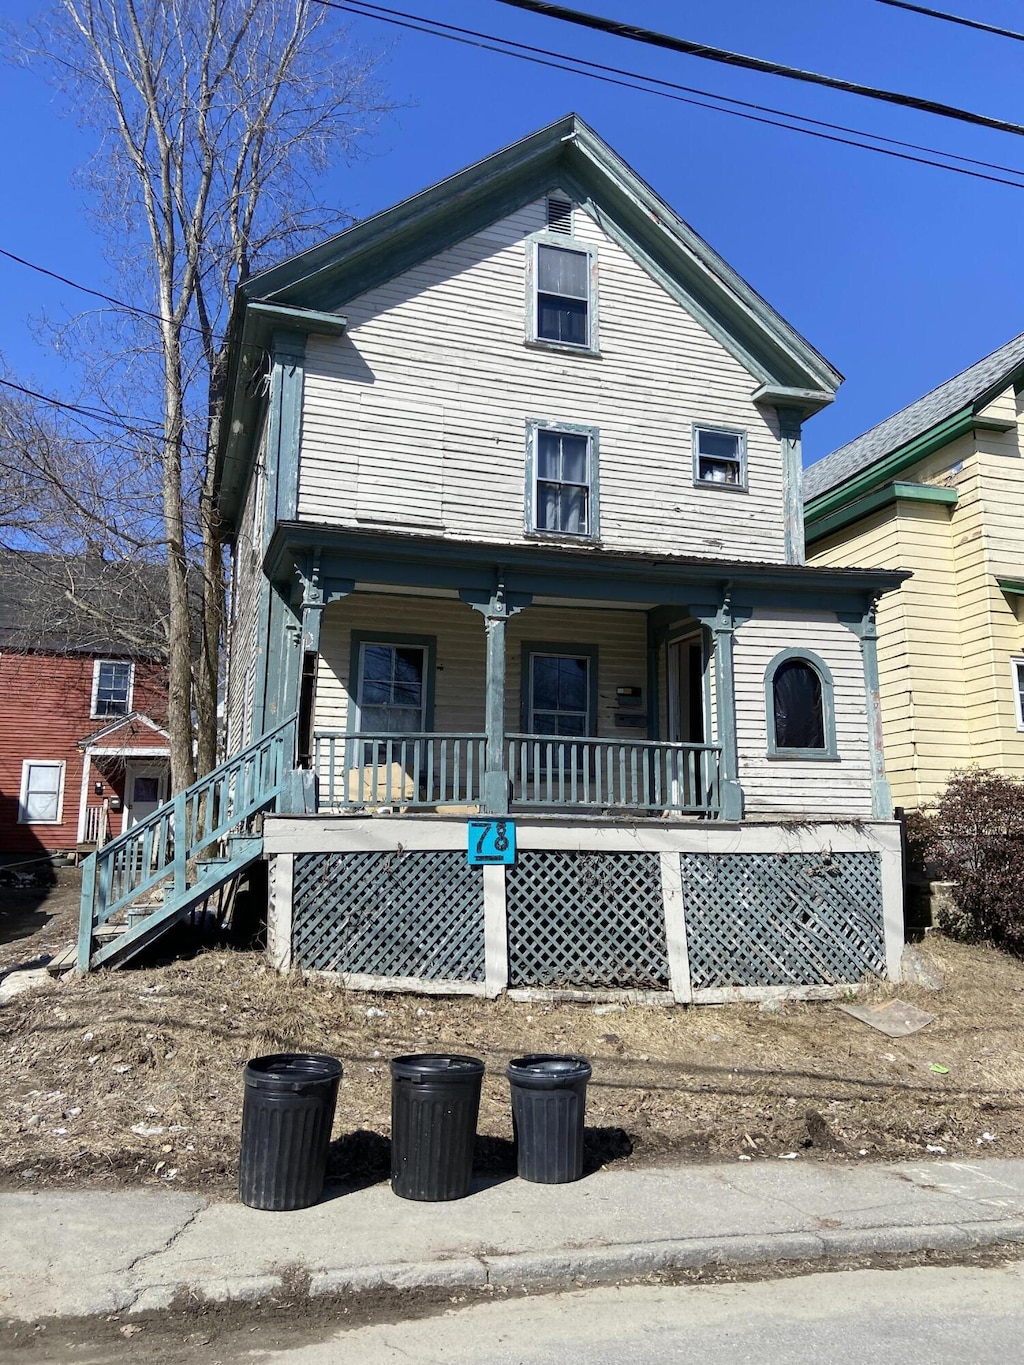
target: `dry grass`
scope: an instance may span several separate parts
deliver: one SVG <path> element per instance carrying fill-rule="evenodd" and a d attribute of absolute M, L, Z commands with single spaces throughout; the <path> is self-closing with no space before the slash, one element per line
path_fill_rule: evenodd
<path fill-rule="evenodd" d="M 227 1192 L 235 1177 L 243 1063 L 254 1054 L 294 1050 L 333 1052 L 345 1062 L 331 1163 L 334 1175 L 356 1181 L 376 1179 L 386 1168 L 389 1122 L 388 1057 L 408 1051 L 472 1051 L 488 1061 L 480 1121 L 482 1160 L 499 1165 L 509 1162 L 510 1119 L 504 1065 L 511 1056 L 530 1050 L 582 1052 L 595 1063 L 588 1108 L 592 1160 L 650 1161 L 796 1152 L 825 1158 L 842 1152 L 896 1160 L 942 1146 L 949 1155 L 1024 1155 L 1024 965 L 993 950 L 930 937 L 924 955 L 947 976 L 943 992 L 879 986 L 878 998 L 898 994 L 938 1016 L 925 1030 L 905 1040 L 891 1040 L 825 1004 L 790 1004 L 782 1015 L 763 1014 L 750 1005 L 666 1009 L 632 1006 L 597 1015 L 592 1006 L 349 994 L 327 980 L 277 977 L 254 953 L 219 951 L 161 968 L 103 973 L 26 992 L 0 1010 L 0 1178 L 5 1184 L 155 1182 Z"/>

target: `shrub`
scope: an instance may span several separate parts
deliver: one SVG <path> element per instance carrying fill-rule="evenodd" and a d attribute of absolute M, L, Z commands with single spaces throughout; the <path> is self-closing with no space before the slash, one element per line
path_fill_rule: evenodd
<path fill-rule="evenodd" d="M 982 769 L 954 772 L 935 806 L 917 824 L 924 857 L 939 879 L 954 883 L 952 891 L 953 908 L 939 912 L 939 927 L 954 937 L 967 940 L 986 939 L 1007 950 L 1024 957 L 1024 781 Z"/>

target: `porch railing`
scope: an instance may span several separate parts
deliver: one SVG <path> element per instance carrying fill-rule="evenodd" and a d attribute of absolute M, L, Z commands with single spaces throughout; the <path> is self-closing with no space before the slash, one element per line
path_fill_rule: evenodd
<path fill-rule="evenodd" d="M 525 734 L 506 735 L 507 760 L 512 806 L 584 807 L 665 810 L 689 814 L 717 814 L 720 808 L 719 788 L 720 750 L 717 746 L 673 742 L 537 736 Z"/>
<path fill-rule="evenodd" d="M 653 741 L 555 737 L 509 733 L 505 738 L 506 769 L 512 806 L 649 810 L 710 815 L 719 813 L 720 750 L 717 746 Z M 485 735 L 475 733 L 418 733 L 383 735 L 378 733 L 317 730 L 314 735 L 314 766 L 318 781 L 318 807 L 325 812 L 372 807 L 426 808 L 441 805 L 480 805 L 487 750 Z"/>
<path fill-rule="evenodd" d="M 481 799 L 486 749 L 485 735 L 475 733 L 432 733 L 388 734 L 318 730 L 314 734 L 314 769 L 318 778 L 318 806 L 325 811 L 377 806 L 430 807 L 441 805 L 476 805 Z"/>

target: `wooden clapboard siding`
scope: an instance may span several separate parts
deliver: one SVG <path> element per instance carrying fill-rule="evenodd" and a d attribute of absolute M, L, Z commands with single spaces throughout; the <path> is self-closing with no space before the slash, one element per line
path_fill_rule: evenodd
<path fill-rule="evenodd" d="M 901 480 L 955 487 L 959 496 L 955 507 L 902 501 L 811 546 L 811 564 L 911 569 L 914 575 L 898 593 L 885 596 L 879 606 L 879 664 L 887 772 L 897 804 L 919 806 L 937 798 L 953 770 L 974 764 L 1024 777 L 1024 734 L 1017 729 L 1009 659 L 1024 654 L 1024 630 L 1018 605 L 999 590 L 996 577 L 1020 578 L 1024 569 L 1024 421 L 1021 400 L 1010 387 L 984 410 L 984 416 L 1018 423 L 1009 431 L 974 430 L 901 473 Z"/>
<path fill-rule="evenodd" d="M 568 353 L 525 345 L 526 238 L 544 225 L 544 201 L 537 201 L 346 305 L 349 327 L 341 338 L 310 337 L 306 359 L 298 509 L 300 518 L 335 524 L 440 529 L 452 537 L 512 542 L 524 540 L 525 438 L 529 418 L 594 425 L 600 432 L 600 523 L 602 543 L 612 548 L 779 562 L 784 559 L 781 457 L 774 421 L 750 402 L 758 381 L 584 212 L 576 212 L 576 238 L 597 249 L 601 356 Z M 692 487 L 692 423 L 722 424 L 747 432 L 750 492 Z"/>
<path fill-rule="evenodd" d="M 871 774 L 862 654 L 857 636 L 827 611 L 811 615 L 759 609 L 735 634 L 735 679 L 739 778 L 744 790 L 746 811 L 753 816 L 775 814 L 869 818 L 872 811 Z M 793 648 L 808 648 L 826 663 L 834 681 L 834 708 L 838 761 L 808 762 L 767 758 L 767 724 L 764 682 L 768 665 L 780 651 Z"/>
<path fill-rule="evenodd" d="M 482 614 L 454 600 L 375 593 L 357 593 L 325 609 L 317 684 L 315 727 L 342 730 L 348 728 L 352 631 L 372 632 L 385 641 L 390 633 L 435 637 L 437 641 L 434 724 L 435 731 L 482 732 L 484 727 L 485 677 L 485 640 Z M 619 729 L 615 723 L 617 686 L 641 686 L 646 694 L 646 619 L 643 612 L 537 606 L 519 613 L 509 624 L 507 637 L 506 728 L 514 732 L 521 728 L 521 650 L 524 641 L 572 649 L 574 645 L 596 645 L 598 650 L 598 735 L 645 738 L 645 731 Z"/>
<path fill-rule="evenodd" d="M 232 754 L 245 747 L 253 737 L 253 717 L 255 690 L 255 677 L 262 578 L 262 549 L 266 478 L 264 433 L 250 480 L 240 522 L 239 532 L 232 550 L 229 649 L 227 673 L 227 750 Z"/>

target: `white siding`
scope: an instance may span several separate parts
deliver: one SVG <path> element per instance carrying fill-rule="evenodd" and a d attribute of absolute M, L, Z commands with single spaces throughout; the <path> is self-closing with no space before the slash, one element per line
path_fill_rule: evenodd
<path fill-rule="evenodd" d="M 871 775 L 863 662 L 858 638 L 829 612 L 816 613 L 812 619 L 793 612 L 760 610 L 736 632 L 734 640 L 739 778 L 745 792 L 747 812 L 752 815 L 785 814 L 845 819 L 870 817 L 872 812 Z M 834 706 L 838 761 L 804 762 L 767 758 L 767 723 L 764 685 L 766 669 L 776 654 L 787 648 L 806 648 L 822 659 L 830 669 L 834 684 Z"/>
<path fill-rule="evenodd" d="M 576 212 L 576 237 L 597 249 L 601 356 L 571 354 L 525 345 L 526 238 L 544 224 L 544 201 L 538 201 L 346 305 L 349 329 L 342 338 L 311 337 L 307 350 L 299 502 L 299 518 L 345 526 L 392 526 L 505 543 L 524 540 L 525 431 L 530 418 L 595 425 L 600 431 L 600 519 L 602 543 L 610 548 L 780 562 L 784 559 L 781 460 L 776 432 L 749 399 L 759 383 L 583 211 Z M 747 432 L 750 492 L 692 487 L 692 423 L 724 424 Z"/>

